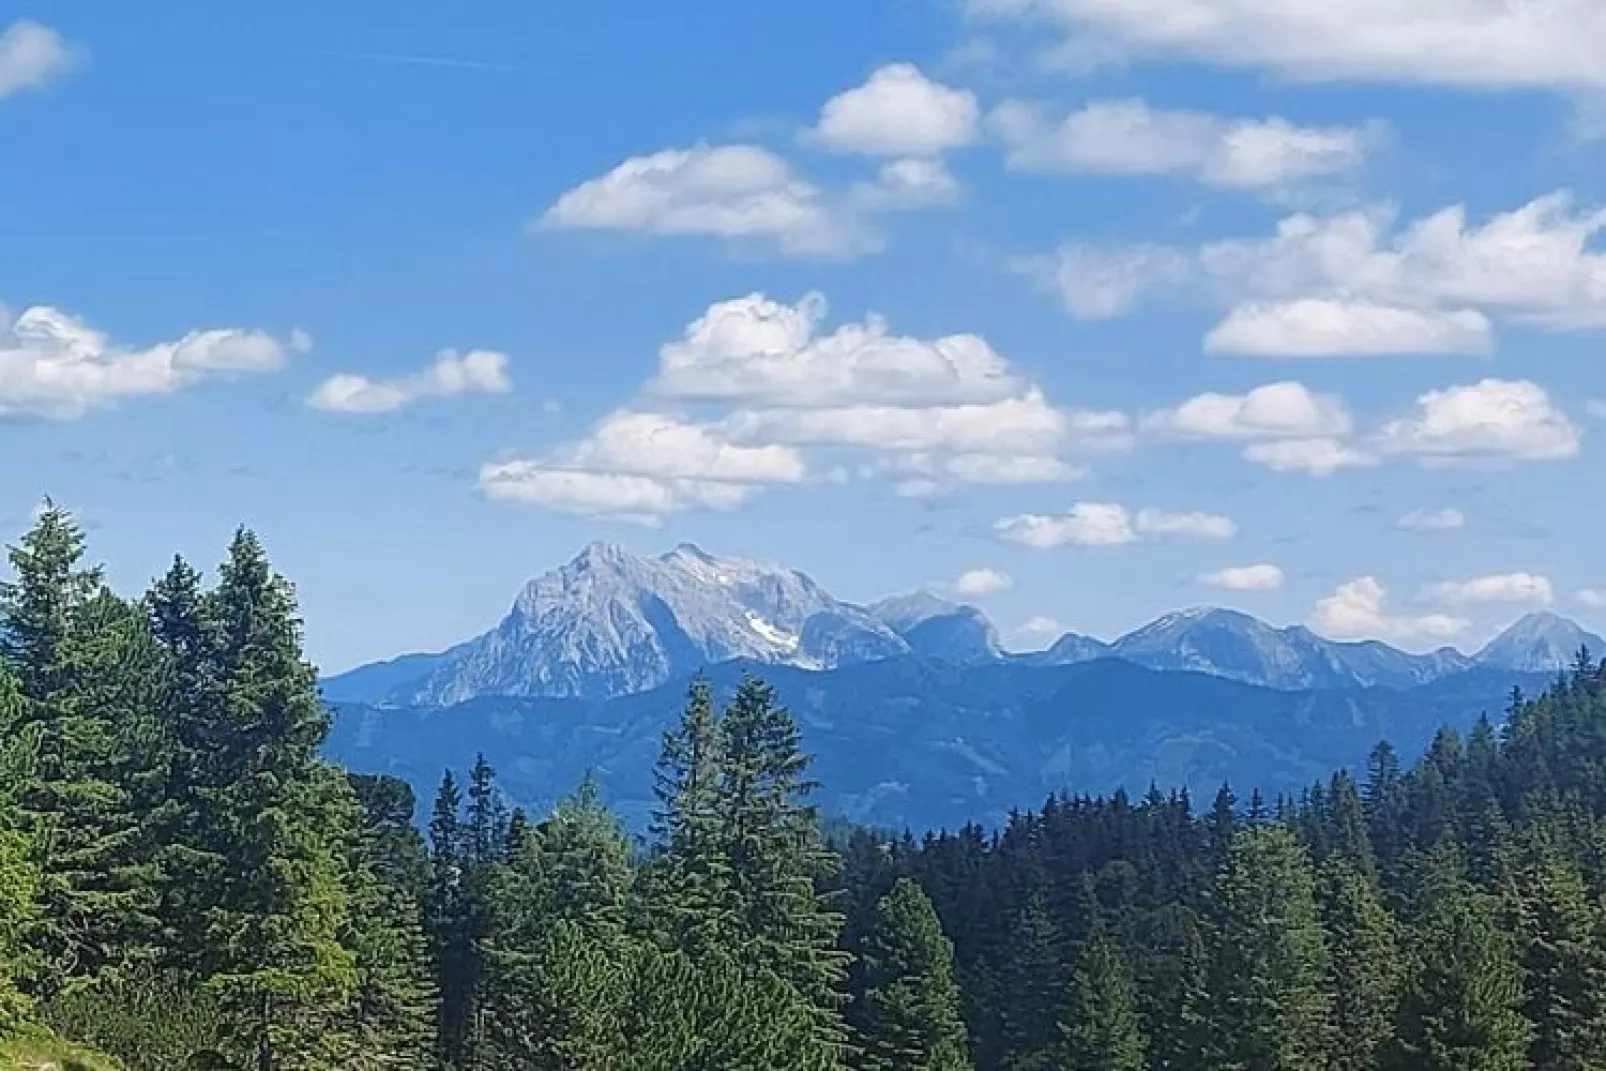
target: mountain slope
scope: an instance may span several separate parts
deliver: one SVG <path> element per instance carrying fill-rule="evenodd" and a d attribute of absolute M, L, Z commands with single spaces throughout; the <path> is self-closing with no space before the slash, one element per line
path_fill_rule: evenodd
<path fill-rule="evenodd" d="M 1359 767 L 1376 741 L 1388 737 L 1407 756 L 1421 749 L 1441 723 L 1466 728 L 1482 713 L 1498 713 L 1513 683 L 1532 690 L 1548 679 L 1479 669 L 1411 690 L 1281 691 L 1196 673 L 1155 671 L 1113 658 L 1057 667 L 1002 660 L 966 665 L 904 657 L 816 672 L 782 665 L 732 662 L 709 671 L 718 689 L 727 693 L 743 671 L 757 668 L 776 687 L 799 721 L 826 812 L 873 824 L 919 828 L 1003 819 L 1010 808 L 1036 806 L 1050 791 L 1144 791 L 1150 782 L 1186 787 L 1203 800 L 1225 781 L 1275 794 L 1296 793 L 1337 766 Z M 446 766 L 464 767 L 482 750 L 500 770 L 502 783 L 518 801 L 538 813 L 593 770 L 632 825 L 643 828 L 654 804 L 647 792 L 662 733 L 681 709 L 685 682 L 678 679 L 652 691 L 605 700 L 484 698 L 444 709 L 381 709 L 357 705 L 339 706 L 329 747 L 332 757 L 359 771 L 390 772 L 407 778 L 427 795 Z"/>
<path fill-rule="evenodd" d="M 1539 612 L 1524 616 L 1499 635 L 1473 657 L 1477 664 L 1497 669 L 1524 672 L 1553 672 L 1570 667 L 1579 651 L 1586 648 L 1597 657 L 1606 652 L 1606 640 L 1583 629 L 1574 622 L 1550 612 Z"/>
<path fill-rule="evenodd" d="M 923 591 L 878 601 L 866 609 L 898 634 L 914 653 L 931 658 L 960 663 L 978 662 L 1001 657 L 1004 649 L 996 628 L 983 612 L 974 606 L 952 603 Z"/>
<path fill-rule="evenodd" d="M 762 561 L 713 557 L 686 543 L 657 558 L 638 557 L 612 544 L 594 543 L 566 565 L 529 582 L 506 617 L 494 629 L 445 655 L 418 679 L 395 689 L 388 697 L 402 704 L 444 705 L 488 695 L 598 698 L 646 690 L 710 664 L 739 658 L 817 668 L 906 653 L 909 646 L 890 628 L 861 608 L 834 599 L 804 574 Z"/>

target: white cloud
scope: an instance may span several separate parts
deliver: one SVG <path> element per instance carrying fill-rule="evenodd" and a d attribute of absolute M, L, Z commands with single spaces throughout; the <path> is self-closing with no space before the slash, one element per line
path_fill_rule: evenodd
<path fill-rule="evenodd" d="M 724 424 L 734 437 L 745 441 L 770 440 L 803 445 L 847 445 L 908 452 L 944 449 L 959 453 L 1039 457 L 1051 454 L 1071 441 L 1072 421 L 1066 414 L 1053 408 L 1035 386 L 1019 397 L 994 402 L 944 406 L 902 406 L 862 405 L 812 409 L 777 409 L 745 410 L 734 415 Z"/>
<path fill-rule="evenodd" d="M 1068 545 L 1091 546 L 1115 546 L 1134 543 L 1144 538 L 1185 537 L 1225 540 L 1236 534 L 1236 526 L 1230 518 L 1204 513 L 1172 513 L 1151 509 L 1140 510 L 1135 516 L 1125 507 L 1116 503 L 1085 503 L 1074 504 L 1067 513 L 1059 515 L 1025 514 L 999 520 L 994 526 L 999 538 L 1040 549 L 1046 549 Z"/>
<path fill-rule="evenodd" d="M 960 454 L 949 459 L 946 466 L 948 474 L 962 483 L 1002 485 L 1018 485 L 1073 481 L 1085 475 L 1085 471 L 1056 457 L 1044 455 L 1026 455 Z"/>
<path fill-rule="evenodd" d="M 1465 527 L 1466 517 L 1461 510 L 1453 508 L 1446 508 L 1437 510 L 1414 509 L 1399 520 L 1398 526 L 1408 531 L 1423 533 L 1430 533 L 1460 530 Z"/>
<path fill-rule="evenodd" d="M 1373 129 L 1344 127 L 1302 128 L 1281 119 L 1234 119 L 1188 111 L 1155 111 L 1140 99 L 1093 101 L 1062 120 L 1050 120 L 1039 106 L 1007 101 L 990 115 L 991 126 L 1006 146 L 1008 166 L 1018 170 L 1044 172 L 1086 172 L 1119 175 L 1184 175 L 1213 187 L 1263 190 L 1351 170 L 1363 162 L 1377 135 Z"/>
<path fill-rule="evenodd" d="M 1378 464 L 1378 458 L 1337 439 L 1324 438 L 1278 440 L 1250 443 L 1242 452 L 1246 460 L 1263 465 L 1277 472 L 1298 472 L 1318 477 L 1327 477 L 1341 470 L 1370 467 Z"/>
<path fill-rule="evenodd" d="M 1606 322 L 1606 254 L 1591 252 L 1590 243 L 1606 226 L 1606 212 L 1576 212 L 1572 196 L 1564 192 L 1540 197 L 1518 209 L 1497 215 L 1478 226 L 1470 225 L 1465 206 L 1451 206 L 1392 234 L 1393 213 L 1377 208 L 1326 217 L 1298 215 L 1282 220 L 1272 239 L 1223 241 L 1205 246 L 1198 259 L 1206 276 L 1228 290 L 1268 299 L 1322 298 L 1403 308 L 1463 311 L 1473 307 L 1500 311 L 1524 320 L 1558 328 L 1593 326 Z M 1460 327 L 1471 336 L 1471 320 Z"/>
<path fill-rule="evenodd" d="M 1169 57 L 1183 56 L 1231 67 L 1269 70 L 1295 80 L 1352 80 L 1430 84 L 1467 87 L 1584 89 L 1606 87 L 1606 11 L 1594 0 L 1549 0 L 1537 3 L 1496 0 L 1292 0 L 994 0 L 968 0 L 976 15 L 1055 20 L 1086 48 Z"/>
<path fill-rule="evenodd" d="M 1463 581 L 1449 581 L 1431 585 L 1425 592 L 1426 598 L 1454 605 L 1496 603 L 1524 603 L 1548 605 L 1554 602 L 1554 591 L 1550 580 L 1545 576 L 1523 572 L 1485 576 Z"/>
<path fill-rule="evenodd" d="M 838 94 L 825 104 L 818 121 L 807 139 L 833 151 L 895 156 L 929 156 L 973 142 L 980 112 L 973 93 L 948 87 L 928 79 L 913 63 L 893 63 L 877 69 L 865 84 Z"/>
<path fill-rule="evenodd" d="M 881 243 L 845 205 L 835 203 L 818 188 L 797 176 L 786 161 L 758 145 L 698 145 L 688 149 L 670 149 L 628 159 L 606 174 L 586 181 L 566 192 L 539 219 L 547 228 L 619 230 L 661 235 L 699 235 L 770 242 L 785 256 L 843 258 L 876 251 Z"/>
<path fill-rule="evenodd" d="M 953 592 L 963 597 L 972 598 L 980 598 L 1013 588 L 1015 581 L 1009 574 L 992 568 L 980 568 L 964 572 L 952 582 L 950 586 Z"/>
<path fill-rule="evenodd" d="M 24 19 L 12 23 L 0 36 L 0 100 L 20 90 L 42 88 L 55 78 L 69 70 L 75 62 L 75 53 L 58 32 L 49 27 Z"/>
<path fill-rule="evenodd" d="M 1353 420 L 1342 398 L 1316 393 L 1299 382 L 1284 381 L 1267 384 L 1240 395 L 1207 392 L 1188 399 L 1175 408 L 1149 413 L 1143 420 L 1144 429 L 1152 433 L 1188 438 L 1261 439 L 1343 437 L 1353 430 Z"/>
<path fill-rule="evenodd" d="M 326 379 L 307 399 L 308 406 L 330 412 L 366 414 L 391 412 L 426 398 L 451 398 L 473 393 L 501 394 L 511 391 L 512 383 L 507 373 L 507 355 L 495 351 L 475 350 L 461 355 L 452 349 L 439 352 L 433 363 L 420 372 L 397 379 L 377 380 L 358 374 L 341 373 Z"/>
<path fill-rule="evenodd" d="M 792 306 L 757 293 L 715 304 L 686 328 L 683 338 L 661 347 L 658 374 L 647 384 L 649 393 L 687 401 L 720 401 L 744 405 L 801 408 L 865 404 L 930 405 L 1001 401 L 1022 394 L 1025 380 L 983 338 L 972 334 L 949 335 L 930 341 L 891 334 L 885 321 L 873 315 L 863 323 L 848 323 L 825 335 L 819 331 L 828 309 L 824 297 L 813 292 Z"/>
<path fill-rule="evenodd" d="M 1284 571 L 1275 565 L 1263 563 L 1249 566 L 1227 568 L 1202 574 L 1198 578 L 1199 582 L 1208 586 L 1235 591 L 1264 591 L 1279 589 L 1285 581 Z"/>
<path fill-rule="evenodd" d="M 480 471 L 480 488 L 493 499 L 522 502 L 570 512 L 650 522 L 664 514 L 696 509 L 730 509 L 740 505 L 768 484 L 799 483 L 806 474 L 804 461 L 793 449 L 778 445 L 747 446 L 729 442 L 716 429 L 685 423 L 660 413 L 620 410 L 599 421 L 586 438 L 539 459 L 515 459 L 487 463 Z"/>
<path fill-rule="evenodd" d="M 1172 409 L 1149 413 L 1142 425 L 1151 434 L 1178 438 L 1251 440 L 1244 450 L 1244 458 L 1280 472 L 1300 472 L 1323 477 L 1339 470 L 1376 464 L 1375 459 L 1343 441 L 1353 430 L 1353 418 L 1341 397 L 1315 393 L 1296 381 L 1269 383 L 1240 396 L 1209 392 L 1191 398 Z"/>
<path fill-rule="evenodd" d="M 1532 382 L 1486 379 L 1476 383 L 1427 392 L 1419 397 L 1413 415 L 1385 423 L 1376 437 L 1377 449 L 1384 453 L 1414 457 L 1430 465 L 1482 460 L 1548 460 L 1574 457 L 1580 449 L 1582 431 L 1556 407 L 1545 390 Z"/>
<path fill-rule="evenodd" d="M 1373 576 L 1363 576 L 1342 585 L 1333 594 L 1319 601 L 1311 620 L 1312 627 L 1318 632 L 1335 639 L 1446 640 L 1464 631 L 1471 624 L 1464 619 L 1442 614 L 1414 616 L 1397 616 L 1386 613 L 1386 590 Z"/>
<path fill-rule="evenodd" d="M 1172 513 L 1151 509 L 1143 509 L 1137 514 L 1136 527 L 1139 534 L 1157 536 L 1179 536 L 1217 540 L 1233 539 L 1237 532 L 1236 524 L 1229 517 L 1201 512 Z"/>
<path fill-rule="evenodd" d="M 1606 227 L 1606 211 L 1577 211 L 1572 196 L 1561 191 L 1472 226 L 1464 206 L 1452 206 L 1398 230 L 1392 210 L 1377 207 L 1327 216 L 1301 214 L 1282 219 L 1271 238 L 1217 241 L 1192 250 L 1150 245 L 1108 248 L 1070 244 L 1051 254 L 1017 259 L 1015 266 L 1061 297 L 1070 313 L 1087 319 L 1129 313 L 1146 295 L 1190 284 L 1234 310 L 1211 336 L 1214 351 L 1284 356 L 1363 356 L 1390 353 L 1476 353 L 1488 350 L 1491 314 L 1553 330 L 1576 330 L 1606 325 L 1606 255 L 1591 246 Z"/>
<path fill-rule="evenodd" d="M 1577 603 L 1585 608 L 1599 610 L 1606 610 L 1606 588 L 1598 589 L 1591 589 L 1585 588 L 1576 592 L 1574 597 Z"/>
<path fill-rule="evenodd" d="M 959 200 L 963 192 L 962 186 L 939 159 L 932 158 L 908 157 L 887 162 L 881 166 L 874 181 L 856 184 L 849 193 L 853 203 L 870 210 L 908 210 L 951 205 Z"/>
<path fill-rule="evenodd" d="M 1367 357 L 1406 354 L 1487 354 L 1493 349 L 1493 332 L 1489 319 L 1477 310 L 1423 310 L 1393 307 L 1364 301 L 1308 298 L 1282 302 L 1252 302 L 1235 307 L 1205 338 L 1206 353 L 1267 357 Z"/>
<path fill-rule="evenodd" d="M 35 305 L 12 319 L 0 308 L 0 418 L 74 419 L 127 398 L 171 393 L 209 379 L 272 371 L 284 366 L 289 346 L 258 330 L 224 329 L 193 331 L 178 340 L 135 350 L 115 345 L 107 336 L 59 309 Z"/>
<path fill-rule="evenodd" d="M 1025 642 L 1041 646 L 1046 645 L 1059 638 L 1065 631 L 1064 626 L 1057 620 L 1048 616 L 1039 615 L 1031 617 L 1013 631 L 1013 635 Z"/>
<path fill-rule="evenodd" d="M 1082 320 L 1114 319 L 1130 312 L 1150 291 L 1187 282 L 1195 268 L 1190 258 L 1180 251 L 1152 245 L 1115 249 L 1105 249 L 1071 242 L 1049 254 L 1018 257 L 1011 262 L 1012 269 L 1033 279 L 1039 287 L 1058 296 L 1068 313 Z"/>

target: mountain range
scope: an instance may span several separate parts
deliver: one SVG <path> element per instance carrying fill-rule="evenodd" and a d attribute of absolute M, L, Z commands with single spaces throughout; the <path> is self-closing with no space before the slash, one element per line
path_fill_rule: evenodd
<path fill-rule="evenodd" d="M 1269 792 L 1295 791 L 1336 766 L 1358 766 L 1371 746 L 1386 736 L 1405 752 L 1422 747 L 1441 724 L 1465 728 L 1482 713 L 1499 711 L 1510 687 L 1541 688 L 1585 646 L 1600 652 L 1606 642 L 1554 613 L 1529 614 L 1473 655 L 1450 649 L 1411 654 L 1378 641 L 1335 642 L 1299 626 L 1277 628 L 1237 611 L 1203 607 L 1169 614 L 1112 642 L 1069 633 L 1041 652 L 1009 653 L 982 611 L 922 591 L 865 606 L 837 599 L 804 574 L 770 562 L 713 556 L 687 543 L 654 558 L 595 542 L 568 563 L 529 582 L 495 628 L 442 652 L 405 655 L 326 679 L 323 692 L 337 713 L 330 750 L 353 769 L 398 773 L 427 791 L 445 766 L 465 766 L 481 751 L 500 769 L 505 788 L 529 808 L 545 807 L 589 771 L 597 773 L 627 819 L 644 823 L 660 735 L 676 715 L 687 681 L 701 671 L 726 688 L 748 670 L 768 677 L 797 717 L 817 764 L 824 809 L 860 821 L 919 827 L 1002 818 L 1010 808 L 1035 805 L 1047 791 L 1143 790 L 1150 782 L 1210 793 L 1225 780 Z"/>

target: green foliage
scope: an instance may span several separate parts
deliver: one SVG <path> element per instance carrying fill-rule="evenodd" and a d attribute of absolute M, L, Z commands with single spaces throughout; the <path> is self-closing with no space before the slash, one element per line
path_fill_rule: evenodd
<path fill-rule="evenodd" d="M 1060 1024 L 1065 1044 L 1065 1066 L 1068 1071 L 1144 1071 L 1146 1044 L 1139 1015 L 1137 985 L 1125 952 L 1102 926 L 1098 926 L 1081 952 L 1073 981 L 1072 1000 L 1067 1018 Z"/>
<path fill-rule="evenodd" d="M 903 877 L 877 904 L 874 925 L 863 946 L 862 1049 L 861 1067 L 868 1071 L 959 1071 L 971 1067 L 966 1033 L 960 1010 L 960 994 L 953 967 L 953 948 L 929 899 L 915 882 Z"/>
<path fill-rule="evenodd" d="M 41 1008 L 41 1019 L 60 1036 L 76 1038 L 118 1058 L 129 1071 L 165 1071 L 192 1066 L 210 1054 L 215 1058 L 224 1023 L 218 1004 L 206 990 L 188 984 L 180 975 L 140 972 L 116 979 L 108 979 L 61 993 Z"/>
<path fill-rule="evenodd" d="M 1282 827 L 1250 827 L 1235 834 L 1214 888 L 1214 1030 L 1219 1067 L 1295 1071 L 1328 1066 L 1335 1044 L 1332 1029 L 1331 955 L 1316 900 L 1314 878 L 1308 855 L 1292 831 Z"/>

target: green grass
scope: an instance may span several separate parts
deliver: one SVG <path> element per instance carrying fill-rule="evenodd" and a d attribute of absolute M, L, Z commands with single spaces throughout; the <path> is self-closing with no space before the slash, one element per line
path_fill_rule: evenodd
<path fill-rule="evenodd" d="M 122 1065 L 117 1061 L 42 1032 L 30 1032 L 12 1037 L 0 1043 L 0 1071 L 122 1071 Z"/>

